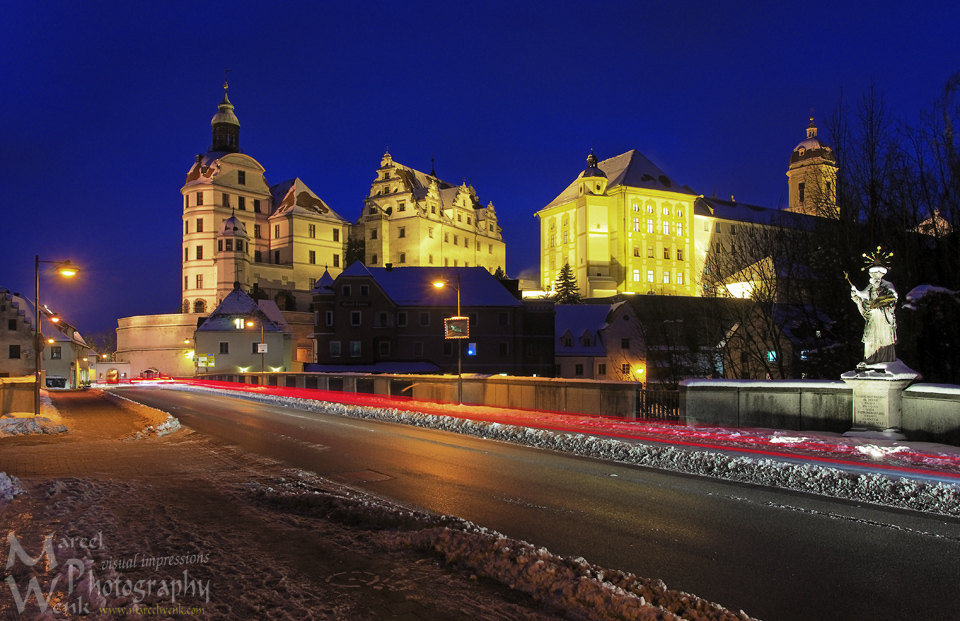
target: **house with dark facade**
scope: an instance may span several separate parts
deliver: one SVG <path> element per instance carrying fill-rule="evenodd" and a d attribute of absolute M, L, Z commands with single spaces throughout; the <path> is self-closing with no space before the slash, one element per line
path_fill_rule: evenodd
<path fill-rule="evenodd" d="M 541 300 L 522 302 L 516 292 L 483 267 L 370 267 L 355 261 L 335 279 L 325 273 L 313 291 L 315 324 L 316 364 L 307 365 L 306 371 L 397 373 L 457 373 L 459 359 L 464 374 L 552 375 L 554 367 L 553 302 Z M 466 339 L 445 339 L 445 320 L 457 315 L 458 304 L 461 316 L 468 318 Z"/>

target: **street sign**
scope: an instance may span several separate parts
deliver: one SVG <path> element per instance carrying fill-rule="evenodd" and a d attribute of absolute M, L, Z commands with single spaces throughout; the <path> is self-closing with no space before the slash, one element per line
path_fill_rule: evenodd
<path fill-rule="evenodd" d="M 195 360 L 198 367 L 215 367 L 215 356 L 212 354 L 199 354 L 195 356 Z"/>
<path fill-rule="evenodd" d="M 469 338 L 469 317 L 451 317 L 444 320 L 444 329 L 445 339 L 464 339 Z"/>
<path fill-rule="evenodd" d="M 268 353 L 268 348 L 266 343 L 258 343 L 257 348 L 257 353 L 262 354 Z"/>

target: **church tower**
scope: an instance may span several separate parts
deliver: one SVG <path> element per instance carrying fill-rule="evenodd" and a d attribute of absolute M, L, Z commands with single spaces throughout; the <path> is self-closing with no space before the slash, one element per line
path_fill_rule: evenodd
<path fill-rule="evenodd" d="M 786 211 L 835 219 L 839 217 L 839 209 L 836 203 L 836 181 L 838 168 L 835 155 L 832 149 L 820 142 L 817 136 L 817 128 L 812 117 L 806 131 L 806 139 L 798 144 L 792 152 L 787 173 L 789 203 Z"/>
<path fill-rule="evenodd" d="M 218 107 L 218 111 L 211 120 L 212 136 L 212 143 L 209 152 L 218 152 L 235 153 L 240 152 L 239 141 L 240 123 L 234 112 L 234 107 L 228 97 L 228 83 L 224 81 L 224 98 Z"/>

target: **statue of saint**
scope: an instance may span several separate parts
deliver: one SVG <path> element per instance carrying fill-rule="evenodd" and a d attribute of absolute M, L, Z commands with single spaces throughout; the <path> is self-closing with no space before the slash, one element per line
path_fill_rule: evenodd
<path fill-rule="evenodd" d="M 891 283 L 882 279 L 888 270 L 881 260 L 890 256 L 880 257 L 879 252 L 865 257 L 873 263 L 869 268 L 869 283 L 862 291 L 856 288 L 845 273 L 851 285 L 851 298 L 857 305 L 866 322 L 862 340 L 864 344 L 864 357 L 863 364 L 868 365 L 896 361 L 895 345 L 897 341 L 895 310 L 898 296 Z"/>

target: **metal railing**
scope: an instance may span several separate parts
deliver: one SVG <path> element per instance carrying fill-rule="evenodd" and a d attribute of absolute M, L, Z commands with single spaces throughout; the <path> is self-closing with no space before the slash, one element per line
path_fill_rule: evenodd
<path fill-rule="evenodd" d="M 641 387 L 637 391 L 636 415 L 638 419 L 670 421 L 678 421 L 680 417 L 680 407 L 679 390 L 652 388 Z"/>

